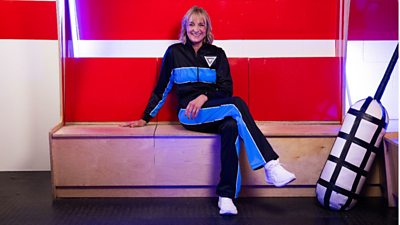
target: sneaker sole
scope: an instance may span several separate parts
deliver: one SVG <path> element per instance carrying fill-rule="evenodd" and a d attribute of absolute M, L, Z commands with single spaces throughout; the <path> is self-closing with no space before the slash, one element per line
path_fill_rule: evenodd
<path fill-rule="evenodd" d="M 238 213 L 237 211 L 233 211 L 227 210 L 226 211 L 221 209 L 220 203 L 221 204 L 218 200 L 218 206 L 220 209 L 219 214 L 222 215 L 227 215 L 225 216 L 233 215 L 237 215 Z"/>
<path fill-rule="evenodd" d="M 293 177 L 289 179 L 280 183 L 277 183 L 275 184 L 267 180 L 266 179 L 267 183 L 272 184 L 276 187 L 282 187 L 290 183 L 296 179 L 296 177 Z"/>
<path fill-rule="evenodd" d="M 236 213 L 235 211 L 231 212 L 233 211 L 226 211 L 220 210 L 219 213 L 221 215 L 237 215 L 238 214 L 236 210 Z"/>

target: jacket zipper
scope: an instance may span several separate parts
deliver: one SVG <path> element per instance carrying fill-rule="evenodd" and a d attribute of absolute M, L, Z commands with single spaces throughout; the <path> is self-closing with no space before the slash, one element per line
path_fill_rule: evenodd
<path fill-rule="evenodd" d="M 197 74 L 197 82 L 199 82 L 199 73 L 198 60 L 198 56 L 197 52 L 193 52 L 195 53 L 195 62 L 197 66 L 196 65 L 197 72 L 196 76 Z"/>

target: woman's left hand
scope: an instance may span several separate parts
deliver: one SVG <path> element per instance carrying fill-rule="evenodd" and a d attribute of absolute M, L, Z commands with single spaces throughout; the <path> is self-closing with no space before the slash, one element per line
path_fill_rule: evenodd
<path fill-rule="evenodd" d="M 185 116 L 189 119 L 193 119 L 196 118 L 199 112 L 199 111 L 204 104 L 208 99 L 208 98 L 206 95 L 202 94 L 195 98 L 194 100 L 190 101 L 186 108 L 185 112 Z"/>

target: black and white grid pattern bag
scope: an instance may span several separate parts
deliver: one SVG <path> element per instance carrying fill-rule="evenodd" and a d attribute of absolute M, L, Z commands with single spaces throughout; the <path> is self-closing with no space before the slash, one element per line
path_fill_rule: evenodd
<path fill-rule="evenodd" d="M 316 185 L 316 196 L 319 202 L 327 208 L 335 210 L 348 210 L 354 207 L 360 197 L 361 192 L 375 158 L 379 149 L 388 124 L 388 116 L 386 111 L 380 102 L 381 98 L 398 58 L 398 44 L 393 54 L 388 67 L 374 97 L 369 97 L 363 100 L 356 102 L 348 111 L 345 117 L 341 128 L 319 178 Z"/>
<path fill-rule="evenodd" d="M 356 203 L 360 196 L 361 191 L 375 157 L 378 151 L 388 123 L 388 117 L 385 108 L 377 101 L 370 97 L 354 104 L 349 110 L 345 117 L 343 124 L 331 150 L 330 154 L 317 183 L 316 192 L 318 200 L 323 206 L 336 210 L 347 210 L 353 207 Z"/>

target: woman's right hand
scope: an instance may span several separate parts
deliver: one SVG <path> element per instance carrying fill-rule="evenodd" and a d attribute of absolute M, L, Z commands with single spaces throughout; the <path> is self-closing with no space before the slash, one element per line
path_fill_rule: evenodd
<path fill-rule="evenodd" d="M 132 128 L 137 127 L 142 127 L 146 125 L 148 123 L 145 120 L 142 119 L 138 120 L 137 120 L 125 123 L 119 126 L 124 127 L 128 127 Z"/>

